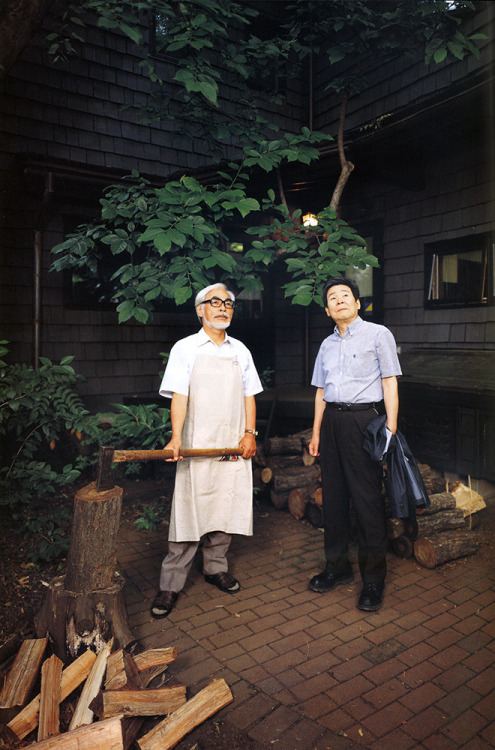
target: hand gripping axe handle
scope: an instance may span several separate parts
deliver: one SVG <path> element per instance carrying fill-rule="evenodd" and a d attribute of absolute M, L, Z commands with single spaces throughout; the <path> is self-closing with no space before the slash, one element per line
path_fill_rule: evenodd
<path fill-rule="evenodd" d="M 115 462 L 123 462 L 141 460 L 164 460 L 169 458 L 173 458 L 173 450 L 169 449 L 147 450 L 117 450 L 108 446 L 101 446 L 99 452 L 99 463 L 96 484 L 96 488 L 99 493 L 113 488 L 114 484 L 111 472 L 111 465 Z M 185 458 L 205 458 L 237 456 L 242 455 L 243 449 L 238 448 L 208 449 L 181 449 L 178 454 Z"/>

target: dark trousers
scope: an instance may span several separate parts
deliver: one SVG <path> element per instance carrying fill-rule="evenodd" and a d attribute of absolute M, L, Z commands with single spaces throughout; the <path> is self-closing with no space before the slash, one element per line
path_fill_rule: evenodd
<path fill-rule="evenodd" d="M 374 462 L 362 448 L 363 431 L 370 420 L 377 416 L 374 409 L 355 411 L 340 411 L 327 406 L 324 412 L 320 436 L 320 454 L 323 498 L 324 545 L 328 571 L 343 572 L 348 566 L 348 550 L 351 503 L 355 515 L 358 546 L 358 559 L 361 576 L 364 582 L 382 583 L 386 573 L 387 536 L 384 499 L 382 492 L 382 466 Z"/>

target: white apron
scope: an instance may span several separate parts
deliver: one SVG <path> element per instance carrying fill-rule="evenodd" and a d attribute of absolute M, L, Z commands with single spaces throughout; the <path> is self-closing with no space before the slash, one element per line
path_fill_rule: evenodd
<path fill-rule="evenodd" d="M 252 473 L 251 460 L 239 459 L 223 461 L 219 458 L 191 458 L 178 462 L 169 529 L 169 540 L 174 542 L 197 541 L 205 534 L 214 531 L 247 535 L 252 535 Z M 241 367 L 236 357 L 226 358 L 200 354 L 196 358 L 190 380 L 187 413 L 182 433 L 182 448 L 216 448 L 237 447 L 245 432 L 245 411 Z"/>

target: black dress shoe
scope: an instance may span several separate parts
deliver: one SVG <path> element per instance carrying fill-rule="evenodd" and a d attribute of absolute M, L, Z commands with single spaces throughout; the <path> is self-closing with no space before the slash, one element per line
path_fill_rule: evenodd
<path fill-rule="evenodd" d="M 384 587 L 384 583 L 375 582 L 377 583 L 370 582 L 372 583 L 364 583 L 364 585 L 358 601 L 357 608 L 364 611 L 373 612 L 379 610 L 383 603 Z"/>
<path fill-rule="evenodd" d="M 353 580 L 354 576 L 351 567 L 342 572 L 331 572 L 326 570 L 312 578 L 309 583 L 309 589 L 319 593 L 324 593 L 330 591 L 338 585 Z"/>
<path fill-rule="evenodd" d="M 172 610 L 178 597 L 178 592 L 166 591 L 160 591 L 156 596 L 151 606 L 150 611 L 152 616 L 157 619 L 167 617 Z"/>
<path fill-rule="evenodd" d="M 233 593 L 240 590 L 240 584 L 229 572 L 221 572 L 213 575 L 205 574 L 205 581 L 218 587 L 222 591 L 228 593 Z"/>

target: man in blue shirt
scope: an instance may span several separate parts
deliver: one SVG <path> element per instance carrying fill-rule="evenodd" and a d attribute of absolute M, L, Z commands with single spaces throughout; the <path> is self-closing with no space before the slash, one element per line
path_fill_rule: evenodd
<path fill-rule="evenodd" d="M 365 611 L 376 611 L 382 606 L 386 571 L 387 534 L 382 481 L 382 467 L 373 461 L 363 448 L 363 429 L 384 407 L 387 418 L 387 427 L 393 435 L 397 431 L 398 401 L 397 376 L 401 374 L 394 337 L 386 327 L 362 320 L 358 314 L 360 308 L 359 289 L 354 280 L 337 276 L 325 284 L 322 295 L 326 313 L 335 323 L 334 332 L 322 342 L 315 364 L 312 381 L 316 389 L 313 431 L 309 449 L 311 455 L 320 456 L 323 498 L 325 570 L 311 579 L 308 588 L 321 594 L 353 579 L 353 572 L 348 557 L 350 510 L 354 511 L 358 545 L 358 563 L 363 585 L 357 607 Z"/>

